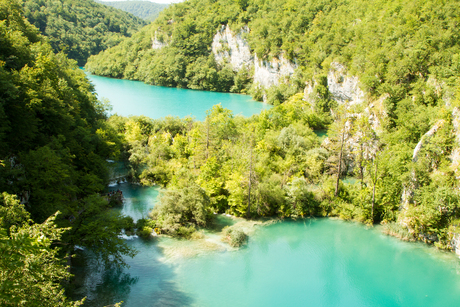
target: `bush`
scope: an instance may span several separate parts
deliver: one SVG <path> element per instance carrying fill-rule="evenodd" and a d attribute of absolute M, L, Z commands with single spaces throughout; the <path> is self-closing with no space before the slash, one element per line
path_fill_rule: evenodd
<path fill-rule="evenodd" d="M 125 230 L 125 233 L 131 233 L 134 231 L 135 225 L 135 224 L 132 217 L 128 216 L 124 217 L 123 217 L 121 221 L 121 228 Z"/>
<path fill-rule="evenodd" d="M 388 235 L 394 236 L 402 240 L 407 241 L 414 241 L 414 236 L 409 232 L 407 228 L 395 222 L 390 222 L 392 223 L 388 223 L 383 226 L 383 233 L 387 234 Z"/>
<path fill-rule="evenodd" d="M 183 226 L 179 227 L 178 232 L 177 230 L 177 235 L 184 238 L 188 239 L 192 238 L 192 236 L 196 231 L 196 229 L 193 225 L 188 227 Z"/>
<path fill-rule="evenodd" d="M 154 229 L 148 226 L 145 226 L 140 229 L 137 230 L 137 235 L 142 238 L 149 238 L 151 235 Z"/>
<path fill-rule="evenodd" d="M 139 237 L 146 238 L 150 237 L 156 225 L 155 221 L 150 219 L 139 219 L 136 224 L 137 231 L 136 233 Z"/>
<path fill-rule="evenodd" d="M 224 241 L 228 242 L 230 246 L 235 247 L 239 247 L 246 243 L 247 239 L 247 236 L 243 231 L 227 226 L 223 228 L 223 241 Z"/>

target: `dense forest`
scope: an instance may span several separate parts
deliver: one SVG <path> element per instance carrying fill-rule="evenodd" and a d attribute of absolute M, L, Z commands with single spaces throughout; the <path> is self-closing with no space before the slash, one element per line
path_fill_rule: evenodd
<path fill-rule="evenodd" d="M 273 1 L 216 1 L 196 0 L 174 5 L 162 12 L 156 21 L 119 45 L 91 58 L 86 66 L 94 73 L 114 77 L 141 80 L 154 84 L 199 89 L 242 92 L 247 91 L 276 105 L 273 109 L 248 119 L 232 116 L 230 111 L 215 106 L 203 122 L 171 118 L 156 122 L 146 118 L 122 118 L 115 116 L 109 120 L 128 143 L 133 178 L 145 184 L 163 184 L 168 188 L 154 212 L 151 226 L 167 234 L 189 235 L 197 228 L 204 226 L 213 212 L 223 212 L 252 218 L 264 216 L 299 217 L 314 215 L 333 216 L 365 222 L 385 224 L 387 232 L 409 240 L 423 240 L 447 249 L 453 248 L 458 216 L 459 102 L 459 35 L 460 7 L 457 2 L 409 1 Z M 258 58 L 268 61 L 284 57 L 296 63 L 296 72 L 268 89 L 252 83 L 253 71 L 246 69 L 235 70 L 229 63 L 218 63 L 210 47 L 214 36 L 223 25 L 228 25 L 236 33 L 247 26 L 242 35 Z M 354 75 L 358 78 L 362 96 L 360 100 L 337 99 L 331 86 L 343 83 Z M 313 131 L 327 128 L 328 136 L 322 143 Z M 163 44 L 162 48 L 152 49 L 152 37 Z"/>
<path fill-rule="evenodd" d="M 400 100 L 412 91 L 425 91 L 427 77 L 432 76 L 450 86 L 454 86 L 458 72 L 458 28 L 459 8 L 458 1 L 430 1 L 426 0 L 410 1 L 328 1 L 248 0 L 244 1 L 224 0 L 193 0 L 174 5 L 164 10 L 154 22 L 117 46 L 89 59 L 87 70 L 99 75 L 143 81 L 150 84 L 217 91 L 249 92 L 256 98 L 261 98 L 260 87 L 252 83 L 254 68 L 246 67 L 237 70 L 228 63 L 217 62 L 210 48 L 214 37 L 222 25 L 228 25 L 235 34 L 240 34 L 248 43 L 252 53 L 261 61 L 269 61 L 282 57 L 298 64 L 295 73 L 286 81 L 266 91 L 267 100 L 272 103 L 282 102 L 294 93 L 303 91 L 305 82 L 315 80 L 317 84 L 323 74 L 327 74 L 331 62 L 336 61 L 346 66 L 350 74 L 359 76 L 363 89 L 374 97 L 387 93 Z M 152 38 L 163 44 L 162 48 L 152 49 Z"/>
<path fill-rule="evenodd" d="M 155 3 L 148 1 L 96 1 L 102 4 L 110 6 L 130 13 L 138 17 L 148 21 L 154 21 L 162 10 L 169 6 L 169 4 L 165 4 Z"/>
<path fill-rule="evenodd" d="M 207 226 L 216 212 L 251 218 L 300 218 L 312 216 L 337 217 L 369 224 L 382 223 L 387 233 L 409 240 L 422 240 L 443 249 L 453 249 L 459 237 L 460 97 L 459 1 L 392 1 L 192 0 L 170 6 L 152 23 L 134 33 L 142 21 L 90 1 L 0 1 L 0 306 L 76 306 L 82 302 L 70 302 L 64 295 L 63 282 L 70 278 L 66 265 L 70 265 L 76 245 L 92 251 L 103 264 L 123 265 L 123 257 L 135 254 L 119 236 L 123 229 L 137 229 L 140 235 L 150 235 L 152 231 L 175 236 L 192 237 L 199 229 Z M 97 100 L 93 88 L 77 65 L 85 62 L 87 56 L 117 44 L 88 60 L 87 69 L 101 75 L 145 81 L 152 84 L 218 91 L 250 93 L 256 98 L 264 98 L 275 106 L 249 118 L 236 116 L 218 104 L 209 110 L 204 121 L 172 117 L 156 120 L 141 116 L 127 118 L 115 115 L 106 117 L 107 105 Z M 149 219 L 133 225 L 132 220 L 110 210 L 114 202 L 103 194 L 109 178 L 108 159 L 127 162 L 132 182 L 166 187 Z M 295 71 L 267 88 L 255 82 L 255 66 L 233 67 L 228 58 L 218 61 L 210 45 L 225 25 L 247 42 L 253 59 L 270 63 L 283 58 L 295 65 Z M 335 87 L 359 79 L 359 99 L 339 99 Z M 244 241 L 244 234 L 228 228 L 231 245 L 237 245 Z"/>
<path fill-rule="evenodd" d="M 63 52 L 55 54 L 52 47 L 33 25 L 26 20 L 20 3 L 13 0 L 0 0 L 0 219 L 0 306 L 63 306 L 79 304 L 66 301 L 60 282 L 71 277 L 65 265 L 70 263 L 75 246 L 81 246 L 93 251 L 104 264 L 123 265 L 122 256 L 135 254 L 119 236 L 125 221 L 119 214 L 109 211 L 110 205 L 105 197 L 100 196 L 108 181 L 107 158 L 118 158 L 120 142 L 116 133 L 106 122 L 105 106 L 97 101 L 94 90 L 74 60 L 69 60 Z"/>
<path fill-rule="evenodd" d="M 96 54 L 108 48 L 116 45 L 126 37 L 129 37 L 146 24 L 143 20 L 130 14 L 95 2 L 91 0 L 61 0 L 57 1 L 47 0 L 21 0 L 25 15 L 29 22 L 37 27 L 41 33 L 49 38 L 49 42 L 55 52 L 63 51 L 68 57 L 77 61 L 79 66 L 83 66 L 90 55 Z"/>

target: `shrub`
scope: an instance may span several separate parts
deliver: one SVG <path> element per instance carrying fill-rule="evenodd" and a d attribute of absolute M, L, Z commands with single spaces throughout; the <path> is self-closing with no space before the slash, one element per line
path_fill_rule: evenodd
<path fill-rule="evenodd" d="M 247 239 L 247 236 L 243 231 L 227 226 L 223 228 L 223 241 L 224 241 L 228 242 L 230 246 L 235 247 L 239 247 L 246 243 Z"/>

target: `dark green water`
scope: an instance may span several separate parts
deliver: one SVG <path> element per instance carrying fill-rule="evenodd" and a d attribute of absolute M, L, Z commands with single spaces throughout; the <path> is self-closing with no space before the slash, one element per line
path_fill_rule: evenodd
<path fill-rule="evenodd" d="M 300 221 L 288 221 L 254 228 L 247 246 L 239 250 L 228 249 L 220 240 L 217 233 L 209 232 L 205 240 L 185 241 L 164 238 L 145 241 L 137 238 L 129 240 L 129 244 L 140 251 L 134 259 L 126 259 L 131 268 L 119 271 L 98 269 L 91 261 L 77 271 L 80 285 L 75 292 L 75 297 L 88 295 L 88 306 L 101 306 L 121 301 L 125 302 L 122 306 L 460 306 L 460 270 L 459 261 L 453 254 L 440 252 L 424 245 L 404 242 L 381 234 L 379 228 L 367 228 L 360 224 L 328 219 L 307 219 Z M 154 206 L 158 188 L 145 188 L 125 183 L 112 188 L 120 188 L 127 199 L 121 211 L 137 219 L 145 215 L 148 210 Z M 221 223 L 236 223 L 231 218 L 218 216 Z"/>
<path fill-rule="evenodd" d="M 250 96 L 245 95 L 202 91 L 155 86 L 145 84 L 141 82 L 108 78 L 87 74 L 87 76 L 95 87 L 99 99 L 108 99 L 113 107 L 112 113 L 116 113 L 123 116 L 136 115 L 143 115 L 155 119 L 171 115 L 182 117 L 191 115 L 198 120 L 204 120 L 207 110 L 211 109 L 213 105 L 220 104 L 225 108 L 232 110 L 234 115 L 251 116 L 271 107 L 270 105 L 252 100 Z"/>

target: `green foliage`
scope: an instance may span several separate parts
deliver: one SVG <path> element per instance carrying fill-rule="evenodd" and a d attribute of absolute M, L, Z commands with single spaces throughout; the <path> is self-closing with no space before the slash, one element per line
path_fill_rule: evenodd
<path fill-rule="evenodd" d="M 143 1 L 95 1 L 102 4 L 113 7 L 132 14 L 138 17 L 148 21 L 154 21 L 158 16 L 160 12 L 168 6 L 168 4 L 152 3 L 153 2 Z"/>
<path fill-rule="evenodd" d="M 222 91 L 247 92 L 253 73 L 247 74 L 246 68 L 236 73 L 227 65 L 218 66 L 208 59 L 212 56 L 210 48 L 213 37 L 222 25 L 229 25 L 235 33 L 247 25 L 251 32 L 244 34 L 253 53 L 263 61 L 282 56 L 297 63 L 299 67 L 290 83 L 280 82 L 279 86 L 266 90 L 267 97 L 272 104 L 281 103 L 294 94 L 302 91 L 306 81 L 314 81 L 315 85 L 313 94 L 317 111 L 328 112 L 333 103 L 327 89 L 326 75 L 333 60 L 346 66 L 350 73 L 360 77 L 361 85 L 371 96 L 376 97 L 386 94 L 385 107 L 388 115 L 387 124 L 393 128 L 397 119 L 396 108 L 399 101 L 413 96 L 416 104 L 436 106 L 441 99 L 437 86 L 432 80 L 443 81 L 448 86 L 455 87 L 459 72 L 459 42 L 451 38 L 459 35 L 456 25 L 460 10 L 457 0 L 446 3 L 425 0 L 411 1 L 372 1 L 357 0 L 349 1 L 275 0 L 271 1 L 259 0 L 193 0 L 173 5 L 164 10 L 154 22 L 117 46 L 91 59 L 87 66 L 88 70 L 100 75 L 138 80 L 152 84 Z M 262 99 L 263 89 L 254 84 L 250 93 L 257 101 Z M 165 45 L 162 49 L 152 50 L 152 39 L 155 35 Z"/>
<path fill-rule="evenodd" d="M 96 54 L 108 48 L 116 45 L 126 37 L 129 37 L 145 24 L 142 20 L 132 15 L 110 7 L 92 1 L 78 0 L 63 0 L 59 1 L 45 0 L 36 1 L 30 0 L 21 0 L 25 15 L 29 22 L 37 27 L 43 35 L 47 36 L 52 47 L 55 52 L 63 51 L 70 58 L 78 61 L 78 65 L 83 66 L 90 55 Z"/>
<path fill-rule="evenodd" d="M 136 234 L 140 237 L 146 239 L 151 237 L 152 233 L 154 230 L 156 225 L 154 221 L 150 219 L 139 219 L 136 223 L 135 227 L 137 228 Z"/>
<path fill-rule="evenodd" d="M 121 152 L 122 142 L 111 127 L 106 122 L 105 105 L 97 100 L 92 87 L 74 61 L 67 59 L 63 53 L 55 54 L 45 38 L 24 18 L 21 6 L 16 1 L 2 0 L 0 5 L 0 87 L 2 92 L 0 100 L 0 159 L 4 161 L 0 167 L 0 191 L 17 195 L 35 223 L 42 223 L 57 211 L 62 212 L 54 220 L 58 227 L 71 228 L 62 237 L 62 254 L 71 254 L 75 245 L 85 246 L 94 250 L 103 261 L 123 264 L 122 255 L 133 255 L 133 251 L 118 237 L 122 229 L 119 224 L 120 216 L 108 213 L 109 205 L 98 194 L 102 192 L 108 180 L 107 160 Z M 17 223 L 12 219 L 9 223 Z"/>
<path fill-rule="evenodd" d="M 170 190 L 162 192 L 160 200 L 160 204 L 155 207 L 151 214 L 157 225 L 163 232 L 175 236 L 184 236 L 189 237 L 195 230 L 191 229 L 195 227 L 205 227 L 210 219 L 210 201 L 204 190 L 197 185 L 192 184 L 179 190 Z"/>
<path fill-rule="evenodd" d="M 58 255 L 58 249 L 52 247 L 53 244 L 60 243 L 62 234 L 68 229 L 57 228 L 54 222 L 56 215 L 52 216 L 41 224 L 35 224 L 29 220 L 29 215 L 16 197 L 3 192 L 0 197 L 0 305 L 5 306 L 80 306 L 84 301 L 71 302 L 65 297 L 63 288 L 60 283 L 71 277 Z"/>
<path fill-rule="evenodd" d="M 230 246 L 235 247 L 240 247 L 246 243 L 247 241 L 247 235 L 241 230 L 233 228 L 235 227 L 226 226 L 222 231 L 223 236 L 223 240 L 227 242 Z"/>

